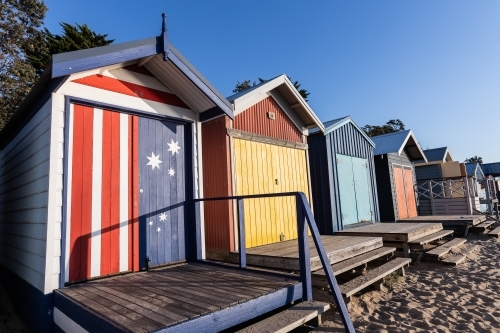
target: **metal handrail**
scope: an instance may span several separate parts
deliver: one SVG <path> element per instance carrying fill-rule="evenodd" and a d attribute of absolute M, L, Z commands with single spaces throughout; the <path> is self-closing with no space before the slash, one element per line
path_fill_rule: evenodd
<path fill-rule="evenodd" d="M 199 221 L 200 206 L 201 202 L 211 201 L 232 200 L 237 200 L 239 260 L 239 265 L 243 270 L 246 266 L 246 248 L 244 218 L 244 207 L 243 200 L 274 197 L 288 197 L 292 196 L 296 198 L 297 219 L 299 252 L 300 275 L 303 293 L 302 298 L 305 301 L 312 300 L 312 289 L 309 248 L 308 231 L 308 226 L 310 231 L 327 279 L 342 320 L 346 332 L 354 333 L 355 331 L 330 263 L 328 258 L 310 207 L 308 203 L 307 198 L 303 192 L 286 192 L 284 193 L 263 194 L 255 195 L 247 195 L 194 199 L 195 205 L 195 212 L 197 220 Z"/>

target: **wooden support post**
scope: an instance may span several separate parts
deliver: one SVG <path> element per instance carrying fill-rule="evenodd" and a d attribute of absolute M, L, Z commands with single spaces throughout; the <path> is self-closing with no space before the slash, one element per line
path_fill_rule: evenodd
<path fill-rule="evenodd" d="M 321 318 L 321 314 L 319 314 L 319 315 L 310 321 L 310 325 L 316 327 L 317 327 L 321 326 L 322 322 Z"/>
<path fill-rule="evenodd" d="M 424 255 L 424 252 L 420 252 L 420 253 L 415 262 L 414 265 L 416 265 L 420 262 Z"/>
<path fill-rule="evenodd" d="M 429 196 L 431 208 L 431 214 L 434 215 L 435 215 L 434 198 L 433 190 L 431 182 L 432 182 L 432 180 L 428 180 L 428 186 Z"/>
<path fill-rule="evenodd" d="M 385 291 L 385 289 L 383 285 L 383 279 L 382 279 L 378 281 L 373 284 L 373 288 L 380 291 Z"/>
<path fill-rule="evenodd" d="M 244 214 L 244 206 L 243 199 L 237 199 L 238 226 L 238 234 L 239 256 L 239 267 L 242 268 L 246 268 L 246 246 L 245 237 Z"/>
<path fill-rule="evenodd" d="M 403 247 L 404 257 L 406 258 L 410 258 L 410 250 L 409 246 L 407 242 L 405 242 L 403 243 Z"/>
<path fill-rule="evenodd" d="M 500 219 L 499 204 L 497 201 L 495 204 L 496 218 L 499 219 Z"/>
<path fill-rule="evenodd" d="M 464 237 L 467 237 L 468 235 L 468 233 L 470 225 L 471 224 L 467 223 L 465 228 Z"/>
<path fill-rule="evenodd" d="M 467 204 L 468 214 L 471 215 L 472 215 L 473 211 L 472 213 L 471 197 L 469 189 L 468 179 L 469 178 L 465 177 L 463 179 L 465 191 L 466 192 L 465 195 L 467 199 Z"/>
<path fill-rule="evenodd" d="M 195 231 L 196 244 L 195 255 L 196 260 L 202 260 L 203 258 L 202 250 L 201 227 L 201 202 L 197 201 L 196 201 L 194 205 Z"/>
<path fill-rule="evenodd" d="M 302 283 L 303 289 L 303 301 L 308 301 L 312 300 L 312 282 L 311 277 L 310 258 L 309 247 L 308 232 L 307 223 L 305 222 L 305 218 L 303 208 L 303 204 L 297 196 L 296 205 L 298 224 L 299 261 L 300 271 L 300 275 Z"/>
<path fill-rule="evenodd" d="M 491 215 L 493 215 L 493 205 L 491 200 L 490 193 L 489 181 L 490 180 L 486 179 L 485 184 L 485 189 L 487 205 L 488 213 Z"/>
<path fill-rule="evenodd" d="M 402 277 L 406 276 L 405 267 L 401 267 L 400 270 L 401 276 L 404 276 Z"/>

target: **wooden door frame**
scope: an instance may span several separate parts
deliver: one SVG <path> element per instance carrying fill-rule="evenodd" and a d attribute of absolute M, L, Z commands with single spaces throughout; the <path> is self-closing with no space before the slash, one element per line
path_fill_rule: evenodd
<path fill-rule="evenodd" d="M 61 247 L 60 266 L 59 287 L 62 288 L 66 285 L 66 262 L 70 256 L 69 250 L 66 245 L 70 231 L 67 227 L 68 223 L 68 204 L 71 199 L 68 192 L 68 186 L 70 179 L 68 179 L 69 161 L 70 124 L 72 119 L 71 104 L 77 104 L 90 107 L 95 108 L 142 117 L 178 123 L 185 126 L 186 166 L 186 202 L 188 206 L 188 213 L 185 217 L 187 240 L 186 257 L 190 260 L 196 259 L 197 248 L 201 246 L 201 240 L 196 237 L 197 233 L 196 219 L 193 200 L 195 191 L 195 180 L 194 159 L 195 159 L 193 146 L 194 140 L 194 121 L 172 117 L 160 114 L 154 114 L 147 112 L 82 98 L 66 95 L 64 111 L 65 112 L 64 129 L 64 143 L 62 197 Z M 140 241 L 136 229 L 133 233 L 133 258 L 139 255 L 139 249 L 135 249 L 135 242 Z M 134 261 L 133 266 L 137 265 Z"/>

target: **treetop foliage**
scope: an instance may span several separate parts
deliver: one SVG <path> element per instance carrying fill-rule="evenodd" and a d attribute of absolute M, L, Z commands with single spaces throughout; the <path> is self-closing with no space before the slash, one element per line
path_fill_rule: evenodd
<path fill-rule="evenodd" d="M 467 163 L 477 163 L 482 164 L 483 162 L 482 157 L 474 156 L 470 158 L 466 158 L 464 162 Z"/>
<path fill-rule="evenodd" d="M 241 82 L 237 80 L 237 84 L 235 85 L 235 89 L 233 89 L 233 93 L 238 93 L 247 90 L 260 84 L 269 81 L 269 80 L 258 77 L 258 82 L 249 80 L 245 80 Z M 305 89 L 300 89 L 301 85 L 298 81 L 294 81 L 288 76 L 287 76 L 302 97 L 307 103 L 308 101 L 308 96 L 311 94 Z"/>
<path fill-rule="evenodd" d="M 98 34 L 90 29 L 87 24 L 78 24 L 72 25 L 64 22 L 59 24 L 64 32 L 60 35 L 51 33 L 46 27 L 42 33 L 44 40 L 41 49 L 36 52 L 27 52 L 26 54 L 29 61 L 36 70 L 37 74 L 41 74 L 49 65 L 53 54 L 68 52 L 84 49 L 109 45 L 115 41 L 111 39 L 107 39 L 108 34 Z"/>
<path fill-rule="evenodd" d="M 391 133 L 397 132 L 405 130 L 405 126 L 403 122 L 399 119 L 392 119 L 385 124 L 381 126 L 375 125 L 366 125 L 362 128 L 368 136 L 372 137 L 375 136 Z"/>

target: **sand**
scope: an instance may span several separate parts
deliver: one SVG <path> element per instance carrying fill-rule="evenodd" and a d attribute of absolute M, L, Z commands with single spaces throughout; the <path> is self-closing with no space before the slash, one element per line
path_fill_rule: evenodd
<path fill-rule="evenodd" d="M 385 292 L 371 291 L 358 293 L 354 299 L 350 310 L 350 314 L 357 332 L 500 332 L 500 240 L 484 235 L 471 235 L 468 242 L 454 251 L 455 253 L 462 252 L 471 244 L 478 244 L 479 248 L 470 254 L 467 259 L 456 267 L 445 266 L 441 264 L 423 262 L 408 269 L 406 277 L 401 277 L 394 283 L 393 290 Z M 340 318 L 334 309 L 323 316 L 323 327 L 320 331 L 329 332 L 342 332 Z M 326 291 L 314 290 L 314 299 L 333 302 L 332 296 Z"/>

